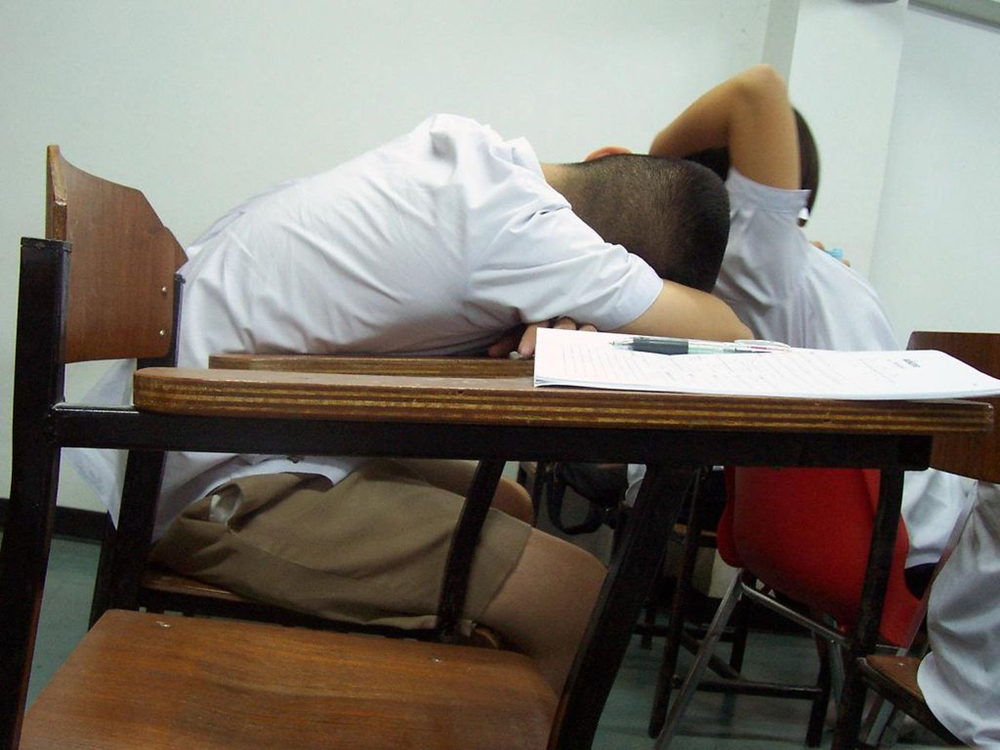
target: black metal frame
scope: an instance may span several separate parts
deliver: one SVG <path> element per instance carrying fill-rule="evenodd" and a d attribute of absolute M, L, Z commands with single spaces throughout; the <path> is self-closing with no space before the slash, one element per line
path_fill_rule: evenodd
<path fill-rule="evenodd" d="M 699 466 L 718 464 L 812 466 L 862 466 L 882 469 L 882 488 L 863 599 L 866 604 L 857 626 L 851 657 L 861 656 L 874 645 L 899 511 L 902 469 L 923 468 L 928 464 L 931 440 L 928 436 L 873 434 L 749 433 L 733 431 L 713 431 L 454 425 L 329 420 L 251 419 L 158 415 L 127 408 L 94 408 L 64 405 L 61 347 L 69 245 L 63 242 L 23 239 L 14 398 L 15 422 L 10 516 L 0 552 L 0 628 L 5 646 L 0 657 L 0 748 L 17 747 L 51 535 L 61 447 L 128 448 L 141 453 L 176 449 L 258 453 L 411 456 L 508 460 L 642 461 L 650 466 L 588 629 L 586 646 L 577 654 L 553 730 L 553 747 L 578 749 L 590 747 L 600 715 L 672 529 L 684 493 Z M 853 746 L 865 690 L 850 667 L 834 748 Z M 474 483 L 481 491 L 494 483 L 495 469 L 487 465 Z M 479 514 L 490 496 L 469 497 L 470 517 Z"/>

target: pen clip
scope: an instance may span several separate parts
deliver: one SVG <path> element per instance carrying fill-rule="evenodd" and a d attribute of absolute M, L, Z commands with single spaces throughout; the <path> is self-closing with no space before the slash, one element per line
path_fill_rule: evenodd
<path fill-rule="evenodd" d="M 788 351 L 792 348 L 788 344 L 781 342 L 759 339 L 743 339 L 741 340 L 735 340 L 734 344 L 745 351 L 764 352 L 769 352 Z"/>

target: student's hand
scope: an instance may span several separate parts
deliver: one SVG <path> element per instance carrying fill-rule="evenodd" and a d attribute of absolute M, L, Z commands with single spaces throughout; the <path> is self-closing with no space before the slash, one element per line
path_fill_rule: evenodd
<path fill-rule="evenodd" d="M 487 352 L 490 357 L 528 358 L 534 356 L 538 328 L 555 328 L 586 331 L 596 331 L 595 325 L 587 324 L 579 324 L 573 319 L 566 317 L 561 317 L 542 322 L 517 327 L 507 332 L 488 348 Z"/>

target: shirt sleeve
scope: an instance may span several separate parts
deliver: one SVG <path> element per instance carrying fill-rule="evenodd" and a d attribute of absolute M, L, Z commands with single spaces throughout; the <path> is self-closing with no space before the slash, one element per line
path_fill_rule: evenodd
<path fill-rule="evenodd" d="M 799 213 L 806 204 L 809 191 L 778 189 L 758 183 L 731 169 L 726 184 L 730 199 L 731 221 L 729 240 L 716 288 L 717 295 L 730 303 L 758 305 L 765 308 L 788 299 L 802 279 L 802 269 L 807 260 L 804 254 L 808 241 L 797 224 Z"/>
<path fill-rule="evenodd" d="M 620 246 L 606 243 L 567 206 L 560 207 L 547 206 L 514 214 L 491 243 L 475 256 L 469 277 L 469 316 L 493 319 L 514 307 L 522 322 L 536 322 L 566 315 L 580 323 L 589 323 L 601 330 L 616 329 L 636 319 L 654 302 L 662 287 L 662 282 L 649 265 Z"/>

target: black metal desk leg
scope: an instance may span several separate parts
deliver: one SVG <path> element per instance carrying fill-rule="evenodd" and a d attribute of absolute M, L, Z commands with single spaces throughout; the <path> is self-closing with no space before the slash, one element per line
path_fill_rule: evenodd
<path fill-rule="evenodd" d="M 620 543 L 614 552 L 609 572 L 594 612 L 604 613 L 591 619 L 584 641 L 590 645 L 577 654 L 567 682 L 554 724 L 552 737 L 560 736 L 559 750 L 582 750 L 591 746 L 598 722 L 653 579 L 658 573 L 658 568 L 684 496 L 697 470 L 693 468 L 676 470 L 650 465 Z M 573 685 L 584 668 L 592 677 L 587 689 L 574 691 Z M 624 582 L 611 597 L 612 583 L 620 578 Z M 564 699 L 571 694 L 574 700 Z"/>
<path fill-rule="evenodd" d="M 153 506 L 159 494 L 165 455 L 158 451 L 129 451 L 123 494 L 124 501 L 120 509 L 117 528 L 109 521 L 106 528 L 99 561 L 90 618 L 90 628 L 110 608 L 137 609 L 143 569 L 148 558 L 151 545 L 155 514 Z"/>
<path fill-rule="evenodd" d="M 467 592 L 472 562 L 483 524 L 500 480 L 505 463 L 503 460 L 492 459 L 480 461 L 467 495 L 452 541 L 447 560 L 445 576 L 438 608 L 438 622 L 436 628 L 439 638 L 445 641 L 452 641 L 455 636 Z"/>
<path fill-rule="evenodd" d="M 848 646 L 845 661 L 844 688 L 838 709 L 838 719 L 833 738 L 832 750 L 846 750 L 857 745 L 866 692 L 856 666 L 857 659 L 873 652 L 877 641 L 900 513 L 903 479 L 903 471 L 896 469 L 882 469 L 879 504 L 875 519 L 859 614 L 852 638 Z"/>
<path fill-rule="evenodd" d="M 670 606 L 670 613 L 664 647 L 664 655 L 660 665 L 648 729 L 649 736 L 654 739 L 660 734 L 667 716 L 675 671 L 683 636 L 687 608 L 693 587 L 692 583 L 699 545 L 698 541 L 702 533 L 705 513 L 699 487 L 704 474 L 700 471 L 691 487 L 689 512 L 685 539 L 683 543 L 681 564 Z"/>

